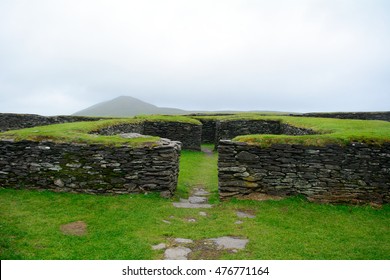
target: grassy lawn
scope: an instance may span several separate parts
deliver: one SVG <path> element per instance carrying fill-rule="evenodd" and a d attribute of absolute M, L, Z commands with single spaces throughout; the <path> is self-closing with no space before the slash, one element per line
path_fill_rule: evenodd
<path fill-rule="evenodd" d="M 390 259 L 390 205 L 385 205 L 379 209 L 374 209 L 368 206 L 335 206 L 310 203 L 299 197 L 290 198 L 279 201 L 244 201 L 234 200 L 226 202 L 220 202 L 217 197 L 217 154 L 211 156 L 201 152 L 182 151 L 180 173 L 177 197 L 170 200 L 164 199 L 155 194 L 141 195 L 101 196 L 78 194 L 42 192 L 0 188 L 0 259 L 161 259 L 163 251 L 152 251 L 151 246 L 165 241 L 172 236 L 198 240 L 230 235 L 249 238 L 249 242 L 245 249 L 234 254 L 225 254 L 220 257 L 226 259 Z M 177 209 L 172 206 L 172 201 L 188 195 L 190 189 L 202 185 L 211 192 L 210 201 L 215 206 L 210 209 L 203 209 L 209 216 L 199 216 L 199 209 Z M 87 234 L 82 236 L 65 235 L 60 229 L 61 225 L 81 220 L 87 224 Z M 242 219 L 245 223 L 235 224 L 238 219 L 234 212 L 238 210 L 244 210 L 256 214 L 256 219 Z M 186 221 L 192 217 L 197 219 L 196 224 Z"/>

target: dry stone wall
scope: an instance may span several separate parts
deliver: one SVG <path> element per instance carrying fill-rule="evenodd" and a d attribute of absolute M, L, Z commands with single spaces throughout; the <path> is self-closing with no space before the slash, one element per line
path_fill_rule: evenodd
<path fill-rule="evenodd" d="M 180 143 L 163 139 L 156 146 L 137 148 L 127 146 L 111 147 L 100 145 L 70 144 L 62 144 L 50 142 L 38 142 L 24 141 L 20 142 L 0 141 L 0 186 L 21 189 L 42 189 L 63 192 L 102 194 L 116 194 L 154 192 L 160 192 L 163 196 L 168 197 L 172 195 L 176 189 L 179 167 Z"/>
<path fill-rule="evenodd" d="M 207 119 L 199 119 L 200 122 L 201 120 L 202 126 L 202 133 L 201 135 L 202 143 L 207 144 L 215 144 L 216 130 L 217 120 Z"/>
<path fill-rule="evenodd" d="M 171 139 L 175 141 L 181 141 L 183 149 L 196 150 L 201 150 L 201 146 L 202 124 L 196 124 L 180 122 L 157 122 L 145 121 L 140 123 L 128 124 L 122 124 L 109 127 L 100 130 L 93 133 L 105 135 L 112 135 L 124 133 L 136 133 L 144 135 L 156 136 Z"/>
<path fill-rule="evenodd" d="M 143 127 L 143 134 L 162 137 L 182 142 L 183 149 L 196 150 L 200 151 L 201 149 L 202 124 L 197 124 L 182 122 L 173 122 L 163 121 L 161 122 L 145 121 Z"/>
<path fill-rule="evenodd" d="M 193 150 L 201 150 L 202 134 L 202 125 L 192 123 L 169 121 L 142 121 L 132 124 L 124 124 L 108 127 L 95 132 L 94 133 L 105 135 L 111 135 L 125 133 L 135 133 L 161 137 L 182 142 L 183 148 Z M 30 114 L 0 114 L 0 132 L 17 129 L 54 124 L 71 122 L 86 121 L 95 121 L 99 118 L 74 116 L 60 116 L 48 117 Z"/>
<path fill-rule="evenodd" d="M 345 119 L 352 119 L 371 120 L 375 120 L 390 121 L 390 111 L 386 112 L 351 112 L 329 113 L 307 113 L 299 116 L 312 117 L 332 118 Z"/>
<path fill-rule="evenodd" d="M 237 136 L 243 135 L 258 134 L 276 134 L 299 135 L 316 134 L 313 130 L 301 128 L 294 127 L 286 124 L 281 123 L 280 121 L 266 120 L 227 120 L 225 121 L 220 121 L 216 123 L 216 144 L 223 139 L 231 139 Z"/>
<path fill-rule="evenodd" d="M 86 117 L 74 116 L 55 116 L 49 117 L 31 114 L 18 114 L 0 113 L 0 132 L 25 128 L 54 124 L 71 122 L 88 121 L 95 121 L 99 118 Z"/>
<path fill-rule="evenodd" d="M 219 191 L 221 198 L 258 194 L 275 196 L 304 195 L 311 201 L 335 203 L 367 203 L 372 202 L 381 204 L 390 202 L 390 142 L 379 146 L 373 146 L 360 143 L 353 143 L 345 147 L 334 145 L 319 147 L 296 145 L 276 145 L 266 148 L 228 140 L 221 140 L 219 146 L 219 175 Z"/>

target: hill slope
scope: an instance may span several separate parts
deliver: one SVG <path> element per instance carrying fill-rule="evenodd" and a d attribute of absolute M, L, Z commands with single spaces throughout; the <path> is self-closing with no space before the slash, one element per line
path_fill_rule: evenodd
<path fill-rule="evenodd" d="M 170 108 L 158 107 L 149 103 L 140 100 L 129 96 L 121 96 L 111 100 L 107 101 L 96 104 L 83 110 L 77 112 L 72 115 L 79 116 L 101 116 L 124 117 L 133 116 L 143 114 L 183 114 L 187 113 L 186 111 L 174 108 Z"/>

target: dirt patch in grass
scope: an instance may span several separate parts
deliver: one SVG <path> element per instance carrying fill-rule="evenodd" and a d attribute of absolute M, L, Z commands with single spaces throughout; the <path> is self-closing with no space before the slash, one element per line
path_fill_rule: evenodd
<path fill-rule="evenodd" d="M 61 225 L 60 229 L 62 233 L 66 235 L 83 236 L 87 234 L 87 225 L 85 222 L 81 221 L 78 221 L 70 223 L 62 225 Z"/>
<path fill-rule="evenodd" d="M 214 242 L 210 240 L 199 240 L 194 242 L 191 246 L 192 251 L 189 255 L 189 259 L 194 260 L 216 260 L 220 259 L 221 254 L 222 255 L 223 251 L 219 250 Z"/>

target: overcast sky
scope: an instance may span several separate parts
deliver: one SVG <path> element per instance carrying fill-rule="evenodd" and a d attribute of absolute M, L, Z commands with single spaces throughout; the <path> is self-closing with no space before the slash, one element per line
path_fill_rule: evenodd
<path fill-rule="evenodd" d="M 34 113 L 45 115 L 71 114 L 96 103 L 127 95 L 161 106 L 193 110 L 274 110 L 294 112 L 329 111 L 390 111 L 390 1 L 380 0 L 161 0 L 0 0 L 0 112 Z"/>

